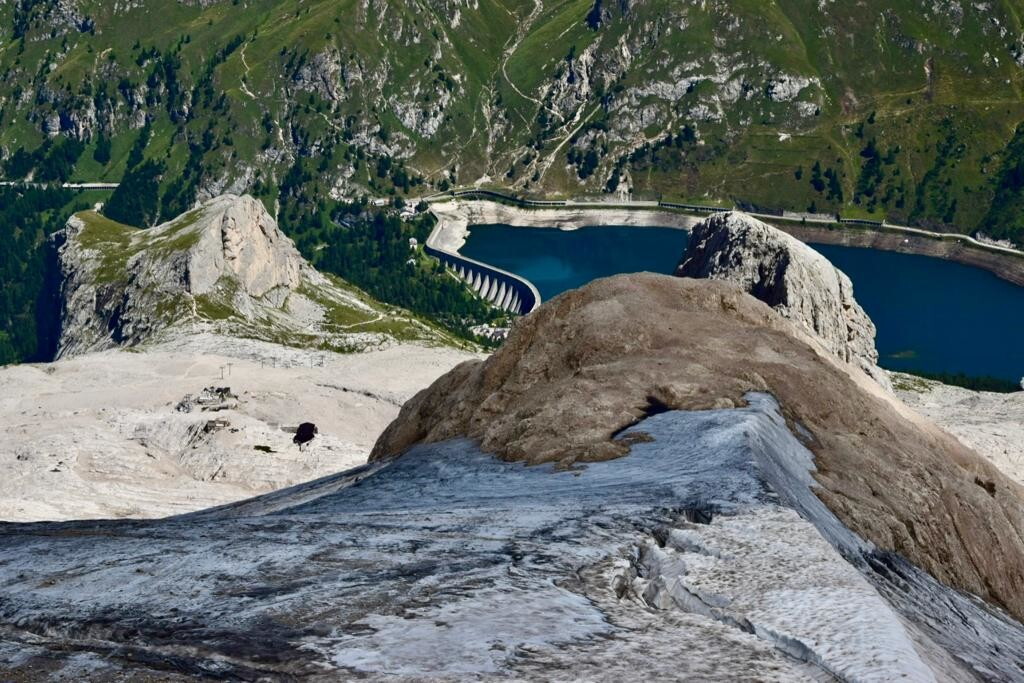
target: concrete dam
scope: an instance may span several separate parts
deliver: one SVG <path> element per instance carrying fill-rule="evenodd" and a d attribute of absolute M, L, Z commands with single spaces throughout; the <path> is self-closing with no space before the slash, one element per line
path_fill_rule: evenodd
<path fill-rule="evenodd" d="M 539 292 L 532 283 L 514 274 L 457 254 L 431 246 L 429 242 L 423 247 L 426 253 L 438 259 L 484 300 L 503 310 L 522 315 L 528 314 L 540 305 L 541 299 Z"/>

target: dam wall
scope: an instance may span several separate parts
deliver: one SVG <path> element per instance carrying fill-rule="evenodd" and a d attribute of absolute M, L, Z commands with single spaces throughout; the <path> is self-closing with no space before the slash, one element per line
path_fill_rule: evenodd
<path fill-rule="evenodd" d="M 499 309 L 522 315 L 528 314 L 540 305 L 541 299 L 539 292 L 532 283 L 516 275 L 489 265 L 431 245 L 429 239 L 424 249 L 427 254 L 439 259 L 452 273 L 464 282 L 483 299 Z"/>

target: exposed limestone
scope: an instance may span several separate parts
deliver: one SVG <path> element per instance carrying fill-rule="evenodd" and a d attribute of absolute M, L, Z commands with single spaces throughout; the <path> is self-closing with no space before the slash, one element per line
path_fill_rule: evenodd
<path fill-rule="evenodd" d="M 335 49 L 326 49 L 315 54 L 299 68 L 293 77 L 296 88 L 314 93 L 331 102 L 337 102 L 345 99 L 346 93 L 342 85 L 343 66 L 340 53 Z"/>
<path fill-rule="evenodd" d="M 688 229 L 700 219 L 678 213 L 660 210 L 653 206 L 650 210 L 620 209 L 605 207 L 595 202 L 594 208 L 577 206 L 565 208 L 525 208 L 484 200 L 453 200 L 431 204 L 430 210 L 439 221 L 430 239 L 431 246 L 450 251 L 458 251 L 466 243 L 470 225 L 505 224 L 523 227 L 555 228 L 570 230 L 589 226 L 610 225 L 644 227 L 652 226 Z"/>
<path fill-rule="evenodd" d="M 246 294 L 259 299 L 277 287 L 298 288 L 303 260 L 292 242 L 280 230 L 261 202 L 249 196 L 238 197 L 227 195 L 212 200 L 205 205 L 193 228 L 200 236 L 195 246 L 187 252 L 185 267 L 188 279 L 188 290 L 194 294 L 207 294 L 223 276 L 233 276 Z M 154 230 L 168 229 L 166 224 Z"/>
<path fill-rule="evenodd" d="M 816 79 L 800 76 L 793 76 L 784 74 L 776 77 L 768 81 L 767 92 L 769 98 L 778 102 L 787 102 L 795 100 L 804 89 L 812 85 L 819 86 Z"/>
<path fill-rule="evenodd" d="M 518 323 L 504 346 L 486 361 L 465 362 L 407 403 L 373 448 L 371 461 L 398 456 L 414 444 L 464 436 L 478 440 L 482 448 L 506 459 L 531 463 L 554 462 L 564 466 L 626 455 L 629 447 L 611 437 L 648 414 L 668 409 L 703 409 L 741 405 L 748 391 L 770 392 L 779 402 L 790 426 L 816 455 L 817 496 L 853 531 L 881 548 L 901 554 L 946 584 L 977 594 L 1022 618 L 1024 609 L 1024 489 L 945 432 L 899 403 L 855 367 L 841 362 L 814 337 L 731 283 L 642 274 L 603 279 L 555 298 Z"/>
<path fill-rule="evenodd" d="M 877 367 L 878 354 L 875 348 L 875 325 L 853 297 L 853 285 L 849 278 L 822 256 L 805 244 L 781 231 L 745 214 L 731 212 L 712 216 L 693 227 L 688 248 L 675 273 L 681 277 L 727 280 L 737 283 L 746 291 L 814 334 L 840 359 L 855 364 L 887 388 L 891 388 L 886 374 Z"/>
<path fill-rule="evenodd" d="M 974 391 L 902 373 L 890 373 L 897 397 L 924 416 L 934 421 L 991 462 L 1010 478 L 1024 485 L 1024 391 L 1010 394 Z"/>
<path fill-rule="evenodd" d="M 41 365 L 19 365 L 0 368 L 0 466 L 6 474 L 0 482 L 0 518 L 3 522 L 76 519 L 160 517 L 227 503 L 332 474 L 363 463 L 376 437 L 398 413 L 400 404 L 461 361 L 473 356 L 452 348 L 403 345 L 356 355 L 289 348 L 264 342 L 211 335 L 194 335 L 138 353 L 114 349 Z M 211 385 L 230 388 L 235 398 L 222 403 L 195 403 L 190 412 L 185 397 Z M 302 453 L 294 443 L 292 430 L 308 419 L 316 423 L 321 433 Z"/>
<path fill-rule="evenodd" d="M 72 217 L 58 239 L 63 241 L 58 251 L 63 277 L 62 327 L 57 356 L 61 358 L 119 346 L 132 346 L 204 331 L 348 352 L 394 342 L 393 328 L 383 329 L 377 323 L 386 320 L 397 322 L 404 338 L 453 343 L 450 336 L 402 312 L 382 306 L 339 280 L 325 277 L 306 262 L 258 200 L 248 196 L 223 195 L 165 224 L 146 230 L 118 224 L 90 211 Z"/>
<path fill-rule="evenodd" d="M 568 473 L 511 465 L 484 455 L 465 439 L 423 447 L 393 463 L 378 463 L 232 505 L 170 520 L 0 525 L 0 661 L 8 678 L 70 680 L 418 680 L 471 681 L 572 679 L 590 681 L 650 680 L 966 682 L 1019 679 L 1017 652 L 1024 652 L 1024 626 L 946 587 L 898 558 L 866 549 L 843 556 L 835 540 L 863 548 L 808 489 L 810 454 L 789 431 L 770 396 L 753 395 L 745 409 L 655 415 L 621 436 L 651 438 L 635 444 L 633 455 Z"/>

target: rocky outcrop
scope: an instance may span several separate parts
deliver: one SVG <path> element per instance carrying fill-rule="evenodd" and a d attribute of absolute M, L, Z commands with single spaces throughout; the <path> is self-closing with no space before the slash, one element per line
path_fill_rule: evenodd
<path fill-rule="evenodd" d="M 438 341 L 446 337 L 424 324 L 375 307 L 367 297 L 319 274 L 302 256 L 259 201 L 249 196 L 223 195 L 177 218 L 147 231 L 119 224 L 90 211 L 74 215 L 58 238 L 62 243 L 58 251 L 63 277 L 62 326 L 57 356 L 62 358 L 118 346 L 129 346 L 190 334 L 198 330 L 288 344 L 346 351 L 389 343 L 394 339 L 388 332 L 370 332 L 365 327 L 388 316 L 415 337 Z"/>
<path fill-rule="evenodd" d="M 844 554 L 832 541 L 849 533 L 835 522 L 808 488 L 810 454 L 790 432 L 770 396 L 752 395 L 744 409 L 658 414 L 620 436 L 635 443 L 632 456 L 562 472 L 499 462 L 464 439 L 421 447 L 392 463 L 376 463 L 217 509 L 161 520 L 123 520 L 0 525 L 0 623 L 5 675 L 12 680 L 37 680 L 41 671 L 62 680 L 396 680 L 473 681 L 575 679 L 591 681 L 654 680 L 891 681 L 1017 680 L 1024 625 L 946 587 L 900 559 L 862 547 Z M 821 515 L 801 515 L 793 505 L 804 502 Z M 349 415 L 332 404 L 321 406 L 345 422 Z"/>
<path fill-rule="evenodd" d="M 748 215 L 732 212 L 712 216 L 693 227 L 688 248 L 675 273 L 681 277 L 725 280 L 737 283 L 746 291 L 817 336 L 831 352 L 844 361 L 857 365 L 884 386 L 890 388 L 888 377 L 877 367 L 878 355 L 875 345 L 875 325 L 853 297 L 853 286 L 849 278 L 821 255 L 802 242 Z"/>
<path fill-rule="evenodd" d="M 503 347 L 487 360 L 464 363 L 408 402 L 374 447 L 371 461 L 398 456 L 415 444 L 468 436 L 506 460 L 564 465 L 621 457 L 629 452 L 629 442 L 613 437 L 648 415 L 675 409 L 698 410 L 744 405 L 749 391 L 767 392 L 776 398 L 790 428 L 815 455 L 817 495 L 850 530 L 882 549 L 900 554 L 948 585 L 972 592 L 1024 618 L 1024 505 L 1021 488 L 952 437 L 903 406 L 852 365 L 841 363 L 821 341 L 731 283 L 641 274 L 604 279 L 559 296 L 519 322 Z"/>
<path fill-rule="evenodd" d="M 342 82 L 343 65 L 340 53 L 335 49 L 327 49 L 313 55 L 309 60 L 304 62 L 297 70 L 293 77 L 294 84 L 297 89 L 314 93 L 330 102 L 338 102 L 345 98 L 346 92 Z"/>
<path fill-rule="evenodd" d="M 279 287 L 294 289 L 300 284 L 300 270 L 305 263 L 291 240 L 282 233 L 261 202 L 249 196 L 238 197 L 227 195 L 216 198 L 205 204 L 192 229 L 200 236 L 195 245 L 186 252 L 184 265 L 187 276 L 188 291 L 194 294 L 207 294 L 225 275 L 234 278 L 247 295 L 258 298 Z"/>
<path fill-rule="evenodd" d="M 221 298 L 230 310 L 253 313 L 259 300 L 267 297 L 281 301 L 299 286 L 304 261 L 293 244 L 278 228 L 261 203 L 253 198 L 227 195 L 212 200 L 192 212 L 148 230 L 136 230 L 88 213 L 71 217 L 64 232 L 59 254 L 64 280 L 64 308 L 58 358 L 113 346 L 139 344 L 203 304 Z"/>
<path fill-rule="evenodd" d="M 970 586 L 992 581 L 990 596 L 1020 596 L 1013 490 L 962 454 L 946 436 L 893 414 L 887 394 L 783 318 L 730 284 L 646 275 L 605 280 L 558 298 L 524 319 L 508 346 L 483 364 L 466 363 L 405 409 L 399 424 L 415 431 L 453 416 L 452 434 L 478 433 L 497 423 L 498 443 L 569 463 L 595 444 L 608 442 L 616 426 L 637 422 L 613 437 L 630 455 L 566 469 L 502 462 L 463 437 L 415 447 L 393 461 L 381 461 L 252 499 L 174 518 L 0 525 L 0 644 L 8 677 L 35 681 L 41 672 L 66 680 L 334 679 L 531 680 L 573 675 L 588 681 L 644 677 L 659 680 L 1017 680 L 1024 646 L 1024 625 L 855 535 L 822 502 L 872 537 L 908 536 L 938 575 Z M 248 416 L 264 421 L 258 400 L 283 401 L 296 376 L 279 377 L 272 392 L 267 371 L 253 364 L 248 371 L 264 390 L 233 377 L 238 408 L 216 414 L 213 436 L 256 447 L 242 460 L 313 456 L 354 421 L 340 394 L 290 408 L 322 430 L 302 456 L 278 429 L 263 431 Z M 120 430 L 147 452 L 173 441 L 168 428 L 197 413 L 175 413 L 181 384 L 159 387 L 147 401 L 178 418 L 155 415 L 147 427 Z M 40 411 L 75 412 L 51 381 L 74 382 L 83 359 L 62 364 L 57 375 L 27 368 L 10 382 L 46 380 Z M 72 466 L 56 443 L 47 450 L 60 471 Z M 664 411 L 675 406 L 738 405 L 707 411 Z M 126 472 L 101 457 L 88 470 Z M 143 355 L 105 354 L 135 358 L 136 372 L 154 367 Z M 6 400 L 23 425 L 23 397 Z M 117 393 L 120 417 L 137 406 Z M 813 456 L 817 451 L 819 486 L 812 481 Z M 194 383 L 200 368 L 183 357 Z"/>

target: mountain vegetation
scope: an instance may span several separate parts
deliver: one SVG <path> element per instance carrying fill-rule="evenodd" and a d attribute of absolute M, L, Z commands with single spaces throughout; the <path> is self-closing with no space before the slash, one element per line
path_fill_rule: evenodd
<path fill-rule="evenodd" d="M 416 214 L 401 221 L 393 209 L 404 206 L 404 201 L 396 196 L 390 206 L 375 206 L 363 195 L 352 201 L 335 200 L 315 182 L 318 165 L 300 158 L 289 170 L 281 184 L 276 198 L 279 203 L 279 222 L 283 231 L 293 237 L 300 250 L 319 270 L 342 277 L 379 299 L 405 308 L 438 321 L 461 336 L 472 336 L 468 327 L 483 322 L 493 322 L 504 316 L 469 293 L 462 283 L 448 276 L 439 262 L 410 250 L 410 238 L 424 244 L 434 225 L 434 218 L 419 206 Z"/>
<path fill-rule="evenodd" d="M 52 357 L 57 344 L 59 300 L 59 272 L 55 255 L 56 244 L 47 239 L 61 228 L 68 213 L 88 207 L 87 203 L 70 190 L 59 189 L 0 187 L 0 365 L 16 362 L 48 360 Z"/>
<path fill-rule="evenodd" d="M 454 294 L 444 311 L 427 310 L 436 319 L 447 320 L 457 336 L 407 309 L 386 305 L 340 278 L 317 271 L 305 260 L 256 198 L 224 195 L 157 227 L 142 229 L 117 222 L 94 211 L 78 211 L 58 238 L 62 241 L 59 260 L 62 277 L 60 307 L 74 313 L 61 320 L 57 357 L 62 358 L 108 348 L 152 344 L 208 332 L 239 338 L 259 339 L 298 348 L 317 348 L 341 353 L 365 350 L 400 341 L 415 341 L 423 344 L 473 348 L 467 324 L 474 313 L 489 321 L 498 316 L 450 276 L 422 278 L 427 296 L 409 299 L 415 304 L 429 305 L 429 294 L 444 290 Z M 433 260 L 410 248 L 408 238 L 402 239 L 403 264 L 408 270 L 432 272 Z M 401 271 L 382 260 L 390 276 L 379 281 L 390 284 Z M 386 218 L 370 221 L 382 233 L 390 234 Z M 377 247 L 386 251 L 389 241 L 374 241 Z M 394 284 L 400 290 L 413 289 L 410 283 Z M 403 231 L 398 219 L 393 219 L 400 238 Z"/>
<path fill-rule="evenodd" d="M 0 136 L 6 178 L 124 181 L 126 187 L 108 209 L 124 221 L 152 225 L 222 191 L 254 191 L 275 200 L 298 161 L 312 165 L 303 187 L 345 202 L 366 195 L 407 198 L 476 182 L 549 197 L 628 191 L 643 196 L 724 202 L 775 210 L 837 212 L 1024 242 L 1024 227 L 1013 208 L 1024 201 L 1014 170 L 1022 162 L 1014 132 L 1024 117 L 1024 27 L 1020 0 L 967 4 L 950 0 L 847 3 L 783 0 L 767 5 L 742 1 L 610 3 L 592 0 L 544 2 L 344 0 L 140 0 L 129 4 L 81 0 L 20 0 L 0 5 Z"/>
<path fill-rule="evenodd" d="M 342 0 L 140 0 L 126 4 L 83 0 L 22 0 L 0 4 L 0 176 L 9 181 L 121 183 L 103 209 L 112 220 L 153 227 L 224 191 L 259 196 L 311 262 L 379 297 L 460 329 L 489 315 L 424 261 L 408 264 L 408 237 L 425 238 L 430 218 L 399 222 L 394 210 L 432 193 L 475 184 L 546 198 L 630 192 L 635 196 L 719 203 L 770 211 L 829 213 L 906 223 L 1024 243 L 1024 97 L 1024 27 L 1020 0 L 979 3 L 868 0 L 856 6 L 815 0 L 666 2 L 444 0 L 440 3 Z M 37 353 L 32 332 L 15 342 L 13 329 L 26 330 L 38 277 L 19 272 L 41 273 L 42 240 L 70 211 L 68 195 L 21 190 L 4 215 L 5 338 L 7 357 L 28 358 Z M 54 204 L 26 224 L 24 211 L 45 195 Z"/>

